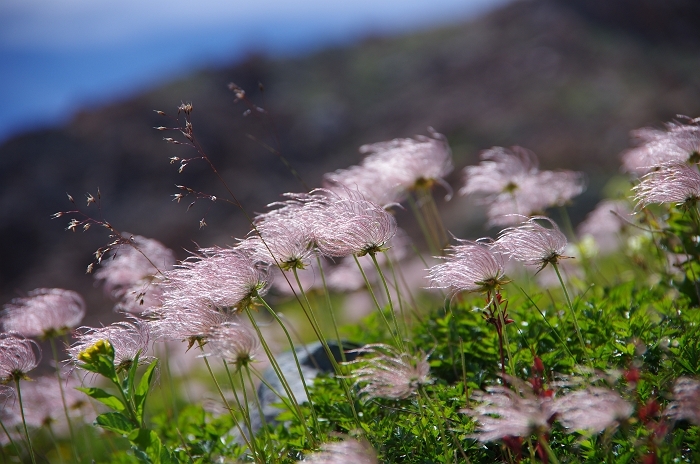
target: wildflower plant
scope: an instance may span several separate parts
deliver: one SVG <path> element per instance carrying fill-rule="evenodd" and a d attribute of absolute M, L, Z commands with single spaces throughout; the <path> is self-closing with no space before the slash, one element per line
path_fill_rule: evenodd
<path fill-rule="evenodd" d="M 128 437 L 135 451 L 153 462 L 176 462 L 172 452 L 163 446 L 157 434 L 145 426 L 144 417 L 145 405 L 158 361 L 150 363 L 137 383 L 136 373 L 141 352 L 137 351 L 127 368 L 124 363 L 115 364 L 115 350 L 108 339 L 101 338 L 90 345 L 83 346 L 81 351 L 74 356 L 79 368 L 99 375 L 112 383 L 119 395 L 116 395 L 98 387 L 81 387 L 77 389 L 114 411 L 98 415 L 94 423 L 104 429 Z M 126 368 L 124 375 L 119 372 Z"/>
<path fill-rule="evenodd" d="M 181 172 L 196 162 L 208 166 L 217 182 L 207 193 L 180 184 L 176 198 L 237 207 L 249 218 L 250 228 L 228 244 L 205 246 L 176 263 L 174 253 L 155 240 L 120 232 L 109 222 L 83 213 L 80 207 L 57 215 L 70 215 L 69 230 L 106 229 L 109 242 L 95 252 L 95 276 L 120 310 L 113 325 L 75 328 L 87 307 L 73 291 L 40 289 L 5 305 L 0 343 L 0 393 L 7 406 L 0 412 L 0 455 L 11 461 L 193 463 L 238 461 L 264 463 L 325 462 L 559 463 L 696 462 L 700 457 L 700 422 L 697 409 L 700 348 L 700 216 L 697 209 L 697 120 L 689 119 L 636 133 L 640 143 L 622 157 L 627 170 L 640 174 L 625 203 L 604 202 L 578 230 L 596 240 L 600 252 L 569 258 L 575 240 L 542 212 L 553 206 L 563 207 L 585 188 L 581 173 L 541 170 L 533 153 L 521 148 L 493 148 L 482 153 L 479 165 L 467 167 L 461 194 L 478 195 L 488 208 L 489 224 L 508 226 L 493 238 L 449 242 L 431 188 L 446 185 L 453 163 L 447 138 L 438 133 L 371 144 L 359 149 L 366 156 L 358 165 L 325 175 L 323 188 L 311 189 L 277 151 L 305 191 L 285 194 L 260 214 L 250 215 L 195 137 L 192 103 L 183 103 L 160 131 L 169 132 L 165 141 L 193 151 L 191 156 L 172 156 Z M 54 345 L 54 367 L 68 363 L 72 370 L 41 379 L 23 393 L 20 387 L 40 361 L 37 342 L 25 337 L 56 337 L 66 337 L 66 349 Z M 396 203 L 408 203 L 426 241 L 405 244 Z M 519 262 L 538 272 L 551 267 L 562 288 L 561 293 L 517 272 Z M 420 262 L 424 248 L 435 257 L 412 284 L 409 266 L 400 258 L 412 250 Z M 230 88 L 255 118 L 270 118 L 239 85 Z M 364 312 L 359 295 L 377 309 L 358 322 L 343 326 L 343 311 Z M 74 415 L 75 393 L 83 393 L 97 408 L 81 409 L 84 421 Z M 581 263 L 576 280 L 564 281 L 560 271 L 564 262 Z M 87 196 L 88 208 L 100 207 L 101 193 Z M 613 235 L 621 247 L 603 245 Z M 59 431 L 65 417 L 70 437 Z"/>

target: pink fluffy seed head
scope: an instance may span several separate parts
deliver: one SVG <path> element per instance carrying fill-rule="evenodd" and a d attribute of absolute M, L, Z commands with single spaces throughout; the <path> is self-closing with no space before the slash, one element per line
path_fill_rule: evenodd
<path fill-rule="evenodd" d="M 27 297 L 14 299 L 4 307 L 1 318 L 4 330 L 8 332 L 16 332 L 28 337 L 39 337 L 43 338 L 61 335 L 78 326 L 86 312 L 85 302 L 79 294 L 73 291 L 55 288 L 51 289 L 42 288 L 31 291 Z"/>
<path fill-rule="evenodd" d="M 499 254 L 494 252 L 486 245 L 476 242 L 462 241 L 458 244 L 447 249 L 447 255 L 441 258 L 444 262 L 430 268 L 428 276 L 431 282 L 431 288 L 448 288 L 455 292 L 484 292 L 495 289 L 505 283 L 503 257 Z"/>
<path fill-rule="evenodd" d="M 397 400 L 406 398 L 414 394 L 420 386 L 431 383 L 429 374 L 430 368 L 427 354 L 421 352 L 416 355 L 400 351 L 396 348 L 385 344 L 372 344 L 353 351 L 369 355 L 349 363 L 347 365 L 360 365 L 349 374 L 356 386 L 360 387 L 359 394 L 369 399 L 374 398 L 383 398 Z"/>
<path fill-rule="evenodd" d="M 700 174 L 697 169 L 686 164 L 672 164 L 663 166 L 658 171 L 653 171 L 645 175 L 640 183 L 633 188 L 635 194 L 634 198 L 639 208 L 644 208 L 650 204 L 681 203 L 697 201 L 700 197 Z"/>
<path fill-rule="evenodd" d="M 492 245 L 494 250 L 529 265 L 534 265 L 543 267 L 548 264 L 556 264 L 558 260 L 562 258 L 568 242 L 565 236 L 554 222 L 546 217 L 538 216 L 529 219 L 517 227 L 507 228 L 501 231 L 498 238 Z M 536 221 L 548 222 L 552 228 L 545 227 Z"/>
<path fill-rule="evenodd" d="M 34 341 L 16 333 L 0 333 L 0 383 L 8 382 L 26 378 L 26 374 L 38 366 L 41 356 L 41 351 L 38 344 Z"/>

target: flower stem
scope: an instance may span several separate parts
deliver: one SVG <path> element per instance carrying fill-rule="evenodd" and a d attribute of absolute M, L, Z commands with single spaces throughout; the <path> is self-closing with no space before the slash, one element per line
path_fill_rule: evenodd
<path fill-rule="evenodd" d="M 584 357 L 588 358 L 586 354 L 587 349 L 583 338 L 581 332 L 580 327 L 578 323 L 577 317 L 567 289 L 562 277 L 559 269 L 557 263 L 551 263 L 555 271 L 562 288 L 568 305 L 572 315 L 575 329 L 580 343 L 582 347 Z"/>
<path fill-rule="evenodd" d="M 270 361 L 272 367 L 283 386 L 290 402 L 291 402 L 300 422 L 305 425 L 304 428 L 310 443 L 314 446 L 318 445 L 305 424 L 304 417 L 298 402 L 281 369 L 267 343 L 257 323 L 253 317 L 249 308 L 246 308 L 246 312 L 260 340 L 264 350 Z M 307 384 L 303 374 L 293 342 L 289 333 L 285 325 L 276 313 L 267 303 L 262 297 L 258 297 L 259 301 L 264 305 L 283 330 L 290 346 L 301 381 L 305 392 L 308 398 L 310 398 Z M 309 405 L 314 425 L 318 427 L 318 420 L 312 403 L 309 400 Z"/>
<path fill-rule="evenodd" d="M 390 291 L 388 287 L 387 282 L 381 269 L 376 258 L 375 253 L 370 253 L 370 256 L 374 264 L 376 270 L 381 280 L 386 293 L 387 298 L 390 312 L 395 329 L 397 334 L 397 338 L 400 343 L 400 348 L 404 349 L 403 339 L 399 325 L 397 320 L 395 311 L 392 300 Z"/>
<path fill-rule="evenodd" d="M 22 422 L 25 434 L 32 463 L 36 464 L 36 460 L 34 452 L 29 435 L 25 417 L 22 399 L 20 387 L 20 380 L 18 376 L 15 376 L 14 380 L 16 385 L 17 394 L 20 407 Z"/>
<path fill-rule="evenodd" d="M 333 367 L 335 374 L 341 376 L 341 371 L 336 359 L 331 350 L 314 314 L 308 299 L 298 276 L 296 268 L 293 271 L 299 288 L 305 301 L 308 306 L 308 311 L 302 306 L 307 317 L 324 349 L 329 361 Z M 360 424 L 359 417 L 355 409 L 353 398 L 345 378 L 341 378 L 341 383 L 344 388 L 348 402 L 350 406 L 358 426 L 359 428 Z M 310 403 L 310 397 L 307 390 L 307 395 Z M 340 341 L 339 334 L 336 329 L 336 333 Z M 342 353 L 342 343 L 339 346 Z"/>
<path fill-rule="evenodd" d="M 548 457 L 552 464 L 559 464 L 559 462 L 557 458 L 546 439 L 545 440 L 544 436 L 540 436 L 539 435 L 538 440 L 540 444 L 545 451 Z"/>
<path fill-rule="evenodd" d="M 426 202 L 429 208 L 429 211 L 437 231 L 437 239 L 439 240 L 439 244 L 441 251 L 445 247 L 449 240 L 441 217 L 431 189 L 426 187 L 422 189 L 422 196 L 426 197 Z"/>
<path fill-rule="evenodd" d="M 56 450 L 56 453 L 60 464 L 64 464 L 64 462 L 59 444 L 52 427 L 50 423 L 46 425 L 46 428 Z M 79 462 L 79 458 L 77 458 L 76 462 Z"/>
<path fill-rule="evenodd" d="M 324 348 L 328 349 L 328 346 L 319 324 L 312 309 L 310 302 L 304 289 L 299 278 L 298 273 L 296 268 L 293 268 L 293 272 L 296 282 L 306 306 L 302 305 L 302 309 L 314 331 L 318 340 L 321 342 Z M 329 355 L 330 357 L 330 351 L 327 350 Z"/>
<path fill-rule="evenodd" d="M 258 462 L 265 462 L 259 460 L 259 456 L 254 451 L 254 445 L 251 444 L 252 440 L 248 440 L 240 425 L 240 424 L 228 402 L 212 370 L 208 360 L 207 356 L 202 356 L 208 371 L 224 404 L 225 407 L 229 413 L 240 432 L 242 437 L 251 451 L 253 451 L 256 457 Z M 203 345 L 200 341 L 199 346 L 200 350 L 205 354 Z"/>
<path fill-rule="evenodd" d="M 498 299 L 498 295 L 496 295 L 493 300 L 499 320 L 500 330 L 497 330 L 499 337 L 499 341 L 501 345 L 505 345 L 506 351 L 508 355 L 508 361 L 511 373 L 511 375 L 516 376 L 516 372 L 513 358 L 507 333 L 507 328 L 506 321 L 503 309 L 501 307 Z M 503 364 L 502 365 L 502 369 L 504 369 Z M 502 340 L 500 339 L 502 334 Z M 502 350 L 501 353 L 502 356 Z"/>
<path fill-rule="evenodd" d="M 557 330 L 548 321 L 546 316 L 539 307 L 536 303 L 524 289 L 518 285 L 514 283 L 513 285 L 517 287 L 536 309 L 546 324 L 562 345 L 575 364 L 576 364 L 577 360 Z"/>
<path fill-rule="evenodd" d="M 18 457 L 22 456 L 17 445 L 11 435 L 6 428 L 1 419 L 0 422 L 0 426 L 4 432 L 10 443 L 14 447 Z"/>
<path fill-rule="evenodd" d="M 76 440 L 73 425 L 69 415 L 68 408 L 66 402 L 65 395 L 62 383 L 62 379 L 60 373 L 60 362 L 58 358 L 58 352 L 56 346 L 55 340 L 52 336 L 49 340 L 56 365 L 56 375 L 61 397 L 62 405 L 69 429 L 69 432 L 71 440 L 71 446 L 76 462 L 79 462 L 79 456 L 76 447 Z"/>
<path fill-rule="evenodd" d="M 122 384 L 119 373 L 117 373 L 114 378 L 110 379 L 117 388 L 122 398 L 127 410 L 130 420 L 138 427 L 143 427 L 143 423 L 139 419 L 137 415 L 133 404 L 130 397 L 127 396 Z"/>
<path fill-rule="evenodd" d="M 324 292 L 326 297 L 326 301 L 331 318 L 338 345 L 340 349 L 341 358 L 344 363 L 346 361 L 345 352 L 343 348 L 343 344 L 341 339 L 335 314 L 331 300 L 324 273 L 321 260 L 318 254 L 316 256 L 317 264 L 322 281 Z"/>
<path fill-rule="evenodd" d="M 429 228 L 422 214 L 421 209 L 412 195 L 408 195 L 408 199 L 409 205 L 423 234 L 429 248 L 432 254 L 436 255 L 440 253 L 440 249 L 429 229 Z"/>
<path fill-rule="evenodd" d="M 243 416 L 243 420 L 249 433 L 249 447 L 253 453 L 257 454 L 254 433 L 251 422 L 247 397 L 245 390 L 245 385 L 243 385 L 244 403 L 242 404 L 237 393 L 233 379 L 225 358 L 222 363 L 226 372 L 230 387 L 237 405 Z M 239 431 L 243 434 L 243 432 L 239 427 Z"/>
<path fill-rule="evenodd" d="M 269 440 L 269 431 L 267 428 L 267 424 L 260 400 L 257 394 L 253 394 L 254 402 L 257 408 L 258 412 L 260 416 L 261 424 L 261 428 L 265 431 L 265 435 Z M 256 391 L 256 387 L 253 381 L 248 363 L 245 363 L 243 366 L 246 372 L 249 383 L 254 392 Z M 239 373 L 241 380 L 241 384 L 244 391 L 245 391 L 245 382 L 243 376 L 242 369 L 239 369 Z"/>
<path fill-rule="evenodd" d="M 357 256 L 353 255 L 356 263 L 362 275 L 366 285 L 369 293 L 385 324 L 390 334 L 394 333 L 391 325 L 385 315 L 382 307 L 378 301 L 370 283 L 361 265 Z M 398 334 L 394 334 L 394 336 L 397 346 L 401 346 L 400 338 Z"/>

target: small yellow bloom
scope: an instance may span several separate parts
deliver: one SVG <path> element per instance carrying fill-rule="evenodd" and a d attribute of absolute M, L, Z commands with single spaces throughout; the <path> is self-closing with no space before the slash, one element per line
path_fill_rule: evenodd
<path fill-rule="evenodd" d="M 87 364 L 91 364 L 97 360 L 99 355 L 108 355 L 113 354 L 114 351 L 109 341 L 104 339 L 98 341 L 79 353 L 77 359 Z"/>

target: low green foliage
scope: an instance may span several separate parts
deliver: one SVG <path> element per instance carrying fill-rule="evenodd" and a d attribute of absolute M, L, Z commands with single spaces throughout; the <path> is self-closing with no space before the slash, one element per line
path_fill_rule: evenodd
<path fill-rule="evenodd" d="M 700 372 L 700 310 L 693 305 L 694 297 L 684 292 L 684 277 L 664 276 L 657 285 L 600 274 L 591 277 L 589 286 L 576 291 L 573 303 L 587 348 L 582 350 L 561 292 L 545 291 L 531 284 L 519 285 L 517 277 L 502 291 L 512 323 L 507 326 L 514 373 L 507 364 L 506 374 L 532 380 L 536 357 L 544 365 L 543 382 L 551 386 L 563 375 L 596 371 L 609 373 L 611 386 L 634 405 L 635 412 L 629 420 L 598 435 L 571 434 L 555 423 L 547 438 L 558 462 L 613 463 L 641 462 L 653 453 L 658 462 L 696 462 L 700 455 L 700 436 L 697 425 L 669 422 L 659 414 L 670 400 L 673 381 L 682 376 L 697 377 Z M 345 376 L 318 376 L 310 388 L 312 408 L 308 402 L 301 405 L 305 423 L 282 404 L 278 421 L 258 431 L 253 445 L 268 462 L 297 462 L 321 443 L 349 436 L 363 436 L 372 444 L 382 462 L 421 463 L 464 462 L 541 462 L 535 437 L 525 437 L 515 448 L 496 442 L 483 444 L 476 440 L 477 423 L 461 411 L 469 406 L 472 392 L 501 382 L 498 339 L 494 327 L 486 322 L 483 308 L 488 302 L 481 296 L 462 296 L 412 316 L 408 337 L 410 350 L 429 352 L 431 383 L 421 387 L 415 395 L 400 400 L 372 399 L 360 396 L 348 377 L 353 366 L 342 367 Z M 84 352 L 82 368 L 106 378 L 112 389 L 92 387 L 79 389 L 111 411 L 97 415 L 95 425 L 130 442 L 130 452 L 119 446 L 109 454 L 108 462 L 189 463 L 223 462 L 228 459 L 255 460 L 247 446 L 236 440 L 237 424 L 245 424 L 241 412 L 215 414 L 198 404 L 181 404 L 176 410 L 159 401 L 146 422 L 146 402 L 155 380 L 157 361 L 140 368 L 138 357 L 129 366 L 114 366 L 114 352 L 107 342 Z M 340 329 L 345 337 L 364 344 L 385 343 L 389 337 L 384 318 L 374 313 L 358 324 Z M 642 418 L 638 413 L 652 401 L 659 406 L 651 416 Z M 350 405 L 343 383 L 350 386 L 354 396 Z M 308 429 L 317 443 L 308 443 Z"/>

